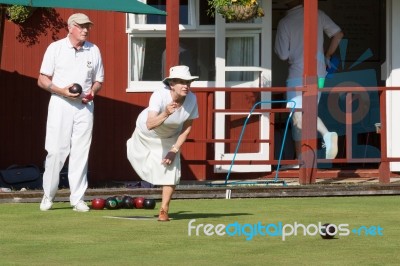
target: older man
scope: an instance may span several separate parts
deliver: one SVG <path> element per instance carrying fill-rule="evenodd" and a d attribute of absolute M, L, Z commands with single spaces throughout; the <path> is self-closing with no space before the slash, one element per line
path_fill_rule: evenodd
<path fill-rule="evenodd" d="M 68 176 L 70 189 L 70 202 L 74 211 L 83 212 L 90 211 L 84 200 L 84 195 L 88 185 L 87 179 L 88 157 L 92 137 L 94 104 L 93 99 L 101 88 L 104 77 L 104 71 L 100 51 L 97 46 L 87 41 L 88 36 L 93 24 L 89 17 L 81 13 L 70 15 L 68 22 L 68 33 L 67 37 L 50 44 L 44 55 L 38 80 L 38 86 L 51 93 L 48 111 L 45 146 L 47 153 L 43 183 L 44 195 L 40 205 L 40 210 L 46 211 L 51 209 L 58 189 L 60 172 L 68 156 L 69 156 Z M 72 93 L 68 90 L 75 83 L 80 84 L 83 89 L 82 93 Z"/>

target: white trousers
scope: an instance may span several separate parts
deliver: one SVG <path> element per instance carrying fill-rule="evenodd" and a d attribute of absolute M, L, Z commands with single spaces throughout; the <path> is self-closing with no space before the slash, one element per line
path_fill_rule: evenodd
<path fill-rule="evenodd" d="M 45 165 L 45 171 L 43 177 L 43 186 L 44 194 L 52 201 L 57 193 L 59 182 L 60 172 L 69 154 L 68 176 L 70 191 L 70 201 L 71 205 L 76 205 L 79 201 L 84 199 L 84 195 L 88 185 L 87 177 L 88 161 L 88 156 L 92 137 L 94 101 L 87 104 L 82 104 L 81 99 L 73 100 L 61 97 L 54 94 L 51 97 L 48 108 L 48 114 L 46 132 L 45 148 L 48 154 L 47 155 Z"/>
<path fill-rule="evenodd" d="M 296 112 L 291 116 L 292 126 L 293 124 L 292 131 L 292 136 L 295 141 L 301 141 L 302 117 L 302 112 Z M 287 100 L 292 102 L 287 102 L 287 108 L 302 108 L 302 97 L 303 93 L 300 91 L 287 91 L 286 96 Z M 291 78 L 286 81 L 286 87 L 299 87 L 303 86 L 303 78 Z M 318 88 L 320 89 L 324 88 L 325 78 L 318 78 Z M 325 127 L 321 119 L 317 118 L 317 129 L 321 126 Z M 321 92 L 322 91 L 318 90 L 317 100 L 317 104 L 319 103 L 321 96 Z"/>

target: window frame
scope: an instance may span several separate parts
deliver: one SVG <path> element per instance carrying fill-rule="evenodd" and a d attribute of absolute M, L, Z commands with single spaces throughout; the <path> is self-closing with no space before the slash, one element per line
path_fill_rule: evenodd
<path fill-rule="evenodd" d="M 144 15 L 130 14 L 126 14 L 126 32 L 128 36 L 128 79 L 127 81 L 128 87 L 125 92 L 152 92 L 159 86 L 161 81 L 132 81 L 132 38 L 162 38 L 166 36 L 166 24 L 138 24 L 134 23 L 134 16 L 142 16 Z M 200 9 L 199 11 L 200 2 L 205 0 L 188 0 L 188 24 L 183 25 L 179 23 L 179 34 L 180 38 L 215 38 L 216 28 L 215 24 L 213 25 L 199 25 L 200 16 L 199 18 Z M 226 37 L 253 37 L 255 45 L 259 46 L 259 36 L 261 32 L 259 25 L 253 25 L 261 22 L 257 20 L 253 23 L 242 23 L 226 24 Z M 192 87 L 212 87 L 216 86 L 216 82 L 214 81 L 197 80 L 192 83 Z M 227 82 L 227 86 L 237 86 L 237 82 Z M 253 50 L 258 54 L 259 49 Z M 228 67 L 228 69 L 232 69 L 232 67 Z"/>

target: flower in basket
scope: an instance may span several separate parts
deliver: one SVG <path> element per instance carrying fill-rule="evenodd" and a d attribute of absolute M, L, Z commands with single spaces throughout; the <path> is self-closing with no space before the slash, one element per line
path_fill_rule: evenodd
<path fill-rule="evenodd" d="M 227 21 L 234 22 L 247 21 L 253 18 L 262 17 L 264 16 L 264 11 L 259 5 L 258 0 L 208 0 L 209 9 L 208 10 L 208 14 L 214 18 L 216 12 L 222 15 Z"/>
<path fill-rule="evenodd" d="M 6 8 L 6 11 L 7 19 L 14 22 L 14 23 L 21 24 L 25 22 L 28 18 L 30 18 L 37 8 L 36 7 L 17 5 L 11 5 Z"/>

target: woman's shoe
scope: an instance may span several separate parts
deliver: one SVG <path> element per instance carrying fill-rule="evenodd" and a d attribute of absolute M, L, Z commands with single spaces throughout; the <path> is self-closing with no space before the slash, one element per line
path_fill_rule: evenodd
<path fill-rule="evenodd" d="M 168 218 L 168 213 L 162 208 L 161 207 L 160 212 L 158 217 L 158 221 L 170 221 L 169 216 Z"/>

